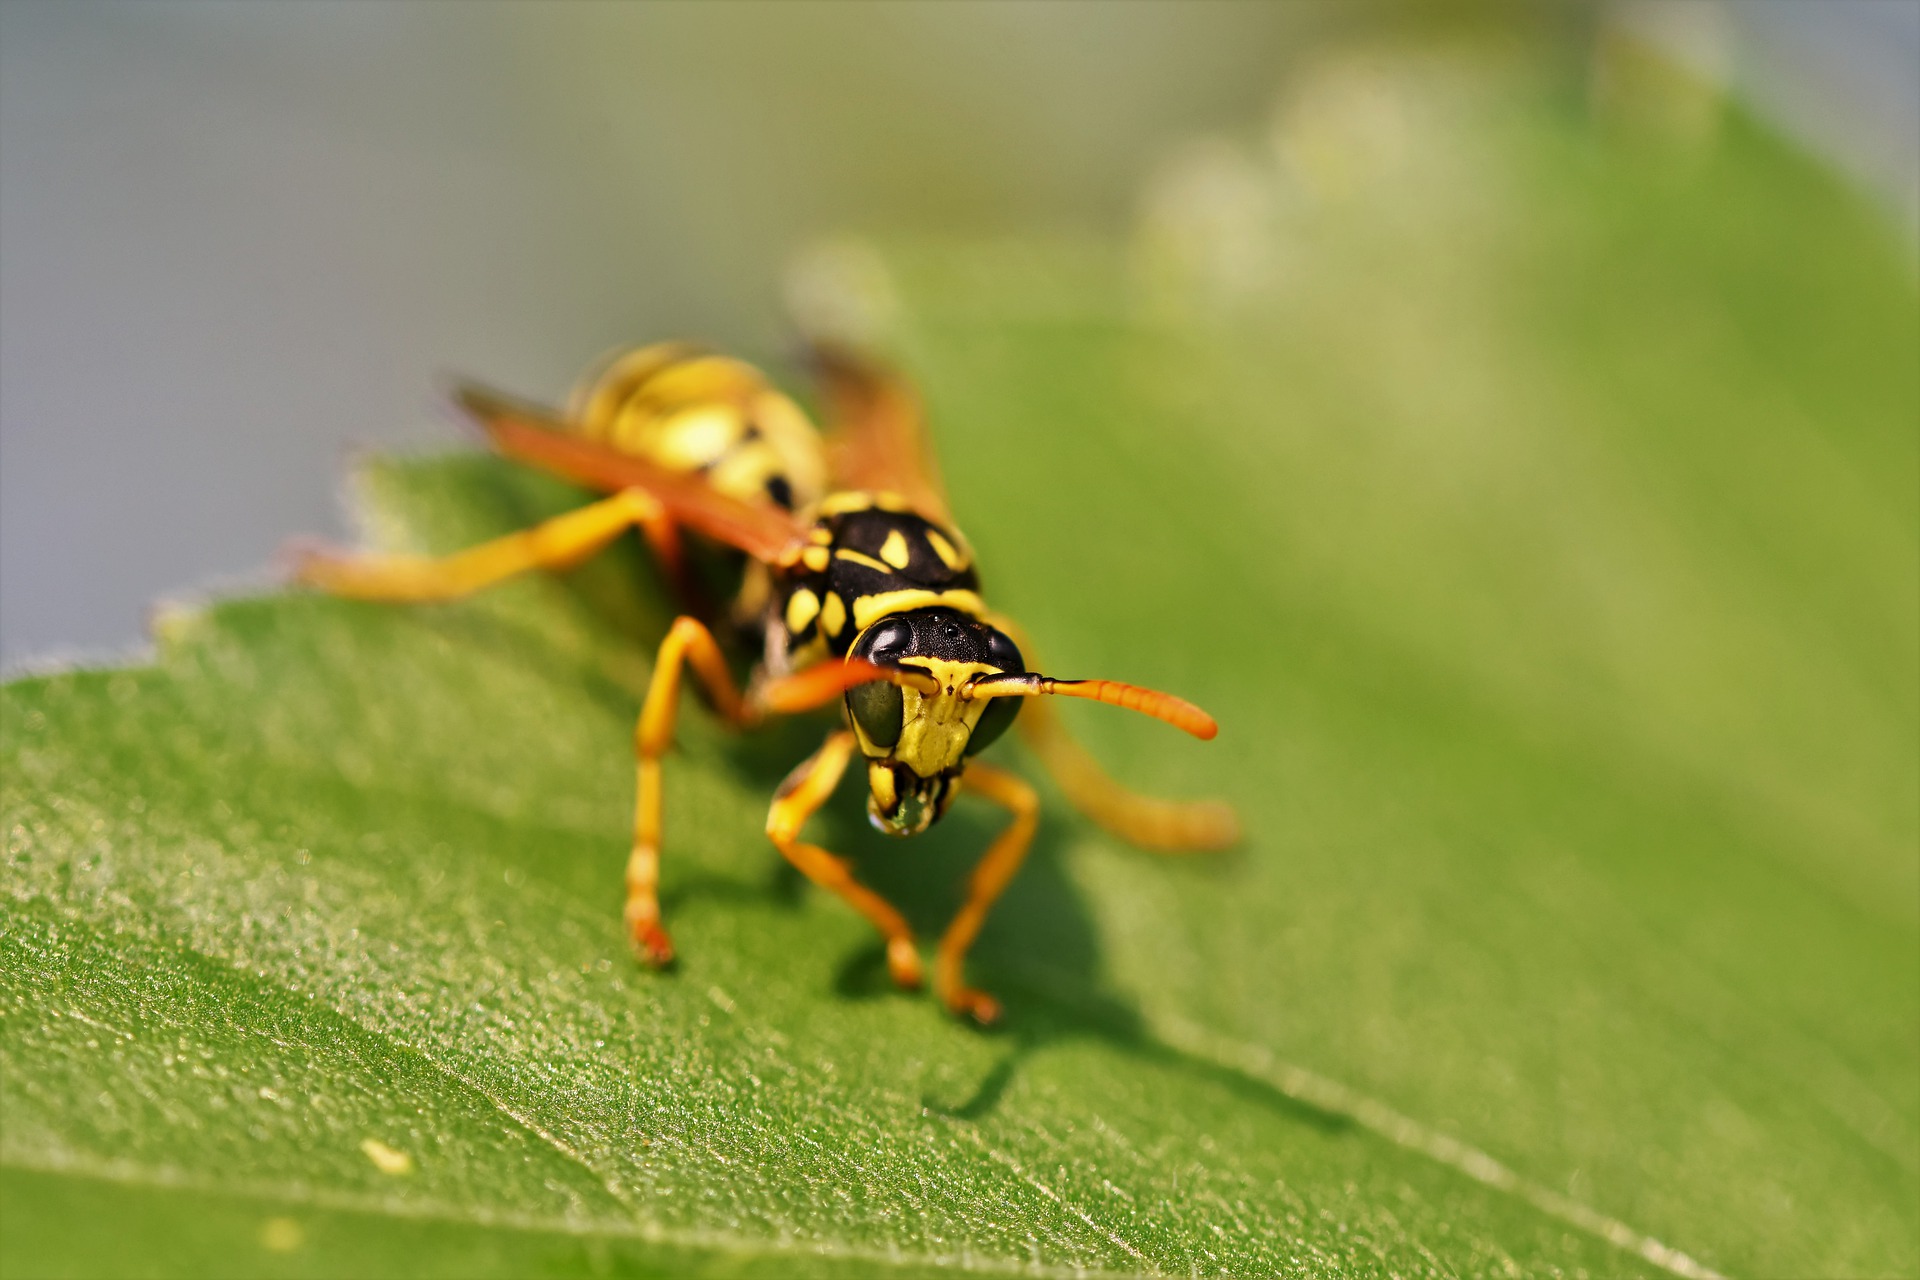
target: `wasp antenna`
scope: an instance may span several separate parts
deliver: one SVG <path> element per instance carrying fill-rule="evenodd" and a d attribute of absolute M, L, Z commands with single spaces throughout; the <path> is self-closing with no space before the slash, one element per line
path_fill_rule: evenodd
<path fill-rule="evenodd" d="M 756 693 L 755 699 L 760 708 L 776 714 L 794 714 L 824 706 L 856 686 L 881 680 L 931 693 L 938 692 L 939 683 L 930 676 L 896 668 L 884 667 L 859 659 L 848 659 L 841 663 L 822 662 L 797 673 L 767 681 Z"/>
<path fill-rule="evenodd" d="M 1211 716 L 1190 702 L 1170 694 L 1122 682 L 1103 680 L 1061 680 L 1032 673 L 977 678 L 966 686 L 968 698 L 1053 695 L 1088 699 L 1138 712 L 1172 725 L 1202 740 L 1212 740 L 1218 733 L 1218 724 Z"/>

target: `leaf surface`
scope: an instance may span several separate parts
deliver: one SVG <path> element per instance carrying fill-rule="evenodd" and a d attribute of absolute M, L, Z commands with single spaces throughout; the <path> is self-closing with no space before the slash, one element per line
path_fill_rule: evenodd
<path fill-rule="evenodd" d="M 1226 168 L 1247 196 L 1225 214 L 1173 181 L 1132 244 L 903 245 L 891 251 L 899 351 L 925 384 L 955 502 L 994 595 L 1036 635 L 1048 671 L 1170 687 L 1220 716 L 1213 745 L 1095 707 L 1063 711 L 1120 777 L 1164 793 L 1228 795 L 1251 831 L 1234 855 L 1172 862 L 1125 849 L 1058 808 L 977 949 L 976 974 L 1010 1006 L 1005 1031 L 983 1036 L 890 989 L 867 926 L 781 869 L 759 831 L 771 789 L 823 728 L 809 721 L 735 742 L 690 700 L 669 772 L 665 905 L 683 960 L 668 976 L 635 970 L 618 922 L 633 717 L 670 606 L 638 548 L 456 605 L 404 610 L 290 595 L 167 613 L 155 666 L 22 679 L 0 693 L 6 751 L 0 1177 L 8 1274 L 913 1274 L 933 1269 L 1330 1275 L 1911 1273 L 1920 1256 L 1920 495 L 1915 492 L 1920 307 L 1895 250 L 1828 179 L 1736 121 L 1716 148 L 1686 156 L 1602 139 L 1535 93 L 1488 101 L 1423 65 L 1382 64 L 1282 121 L 1283 170 L 1250 148 Z M 372 464 L 360 491 L 377 543 L 446 550 L 564 509 L 580 495 L 495 459 Z M 901 845 L 867 832 L 850 788 L 818 829 L 931 934 L 999 817 L 963 804 L 935 834 Z M 1302 163 L 1316 128 L 1372 129 L 1371 92 L 1409 131 L 1336 181 Z"/>

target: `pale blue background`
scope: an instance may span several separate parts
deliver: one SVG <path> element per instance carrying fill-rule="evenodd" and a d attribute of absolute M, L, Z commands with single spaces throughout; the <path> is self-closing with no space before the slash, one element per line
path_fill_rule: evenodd
<path fill-rule="evenodd" d="M 462 370 L 528 393 L 557 395 L 583 363 L 613 343 L 697 335 L 762 354 L 779 350 L 778 268 L 798 245 L 840 230 L 981 233 L 1012 227 L 1123 227 L 1145 167 L 1196 132 L 1257 129 L 1289 68 L 1365 23 L 1361 9 L 1224 3 L 1089 5 L 44 4 L 0 1 L 0 657 L 9 662 L 125 652 L 138 644 L 150 600 L 226 580 L 266 581 L 269 558 L 291 533 L 342 533 L 336 491 L 349 446 L 458 440 L 433 393 L 439 376 Z M 1874 190 L 1911 235 L 1920 167 L 1920 0 L 1788 0 L 1728 8 L 1722 72 L 1749 100 Z M 1575 45 L 1600 21 L 1661 23 L 1656 3 L 1609 10 L 1543 7 L 1541 20 Z"/>

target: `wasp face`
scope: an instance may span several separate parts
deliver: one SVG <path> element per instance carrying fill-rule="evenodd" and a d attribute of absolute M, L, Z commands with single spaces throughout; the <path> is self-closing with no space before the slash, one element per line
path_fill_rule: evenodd
<path fill-rule="evenodd" d="M 1003 633 L 957 610 L 929 607 L 889 616 L 872 623 L 855 641 L 848 656 L 887 666 L 929 673 L 939 684 L 936 693 L 880 681 L 855 687 L 846 694 L 847 709 L 868 766 L 870 819 L 878 829 L 895 836 L 922 832 L 945 811 L 966 760 L 1004 733 L 1018 713 L 1020 698 L 962 699 L 958 693 L 968 680 L 981 675 L 1025 672 L 1024 662 L 1015 644 Z"/>

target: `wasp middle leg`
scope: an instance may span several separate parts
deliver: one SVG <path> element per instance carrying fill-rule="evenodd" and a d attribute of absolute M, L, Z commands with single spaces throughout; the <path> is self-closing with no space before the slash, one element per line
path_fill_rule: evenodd
<path fill-rule="evenodd" d="M 658 900 L 659 858 L 663 827 L 661 760 L 672 742 L 676 720 L 681 668 L 690 664 L 717 713 L 732 727 L 745 728 L 759 719 L 756 709 L 742 699 L 719 647 L 705 625 L 688 615 L 677 618 L 660 648 L 636 728 L 636 797 L 632 844 L 626 874 L 625 919 L 631 941 L 642 958 L 657 967 L 670 963 L 675 951 L 661 923 Z"/>

